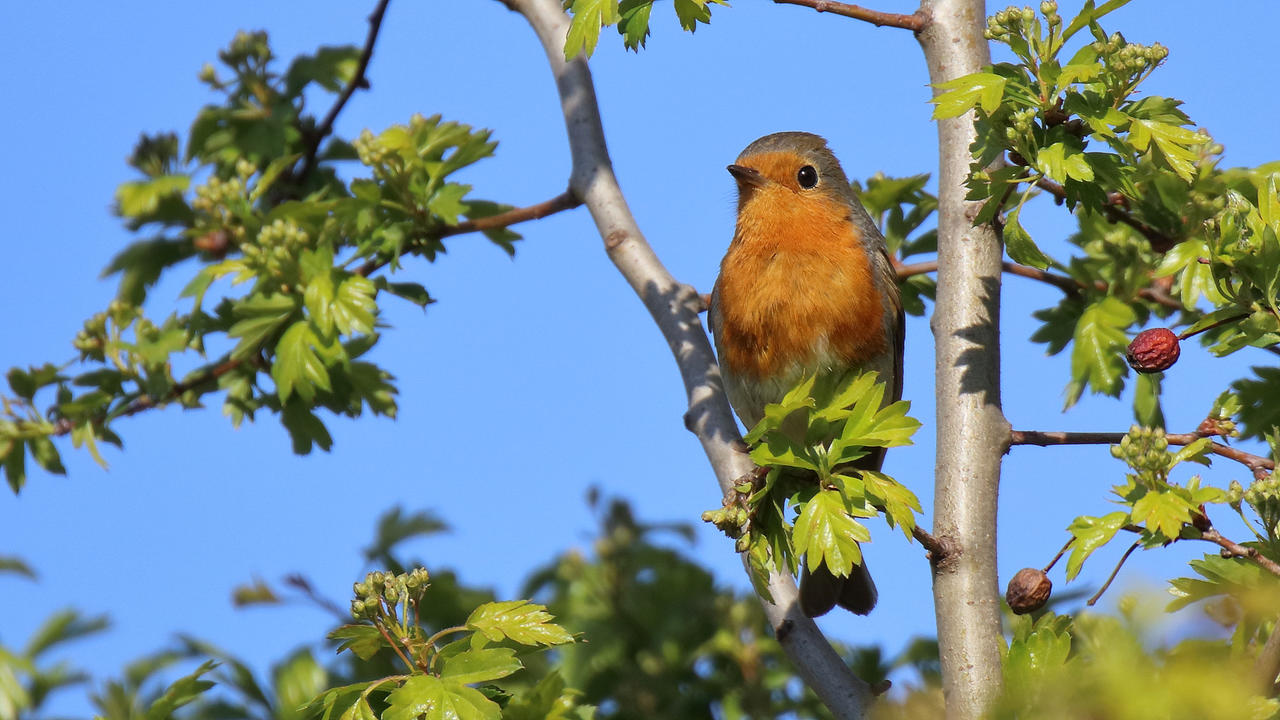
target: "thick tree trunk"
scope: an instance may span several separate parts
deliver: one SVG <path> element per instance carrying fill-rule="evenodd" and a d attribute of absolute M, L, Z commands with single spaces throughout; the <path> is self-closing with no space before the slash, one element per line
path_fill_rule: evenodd
<path fill-rule="evenodd" d="M 1008 442 L 1009 428 L 1001 410 L 998 331 L 1002 247 L 994 227 L 971 224 L 980 204 L 965 201 L 965 183 L 971 160 L 969 147 L 975 135 L 973 114 L 938 122 L 940 142 L 938 292 L 932 323 L 936 355 L 937 439 L 934 534 L 953 550 L 934 568 L 934 599 L 948 719 L 978 718 L 989 707 L 1001 688 L 999 595 L 996 564 L 996 513 L 1001 458 Z M 926 56 L 931 82 L 940 83 L 977 71 L 989 61 L 983 0 L 926 0 L 921 4 L 931 19 L 919 37 Z"/>

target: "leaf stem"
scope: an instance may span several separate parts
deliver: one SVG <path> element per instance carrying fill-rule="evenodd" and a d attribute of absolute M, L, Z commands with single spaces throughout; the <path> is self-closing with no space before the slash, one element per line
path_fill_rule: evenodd
<path fill-rule="evenodd" d="M 1119 571 L 1132 553 L 1141 545 L 1141 541 L 1134 541 L 1129 547 L 1122 556 L 1107 579 L 1097 592 L 1086 602 L 1087 606 L 1092 607 L 1096 603 L 1109 587 L 1118 575 Z M 1064 546 L 1063 551 L 1065 551 L 1067 546 Z M 1063 554 L 1060 552 L 1059 557 Z"/>

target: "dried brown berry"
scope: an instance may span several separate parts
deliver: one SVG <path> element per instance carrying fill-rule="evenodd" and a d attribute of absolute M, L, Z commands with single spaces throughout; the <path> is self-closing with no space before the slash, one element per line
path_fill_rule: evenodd
<path fill-rule="evenodd" d="M 1036 568 L 1024 568 L 1016 573 L 1009 583 L 1006 594 L 1006 600 L 1015 614 L 1025 614 L 1039 609 L 1044 606 L 1051 594 L 1052 584 L 1044 571 Z"/>
<path fill-rule="evenodd" d="M 1179 337 L 1167 328 L 1156 328 L 1140 332 L 1127 347 L 1126 356 L 1129 365 L 1139 373 L 1151 373 L 1163 371 L 1172 366 L 1180 356 Z"/>

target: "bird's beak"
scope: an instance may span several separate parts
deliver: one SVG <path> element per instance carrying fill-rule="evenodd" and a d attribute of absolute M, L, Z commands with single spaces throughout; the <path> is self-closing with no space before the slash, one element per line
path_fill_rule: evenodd
<path fill-rule="evenodd" d="M 767 180 L 759 171 L 753 168 L 736 164 L 727 165 L 727 169 L 738 183 L 740 187 L 761 187 L 765 185 Z"/>

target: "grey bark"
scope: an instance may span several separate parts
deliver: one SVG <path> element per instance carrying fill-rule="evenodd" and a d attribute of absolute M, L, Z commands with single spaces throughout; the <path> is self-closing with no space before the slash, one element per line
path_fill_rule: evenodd
<path fill-rule="evenodd" d="M 996 561 L 996 517 L 1001 458 L 1008 444 L 1009 428 L 1001 409 L 998 329 L 1002 247 L 994 227 L 972 225 L 980 204 L 966 201 L 964 184 L 971 162 L 969 147 L 975 135 L 973 114 L 938 122 L 940 152 L 938 290 L 932 322 L 936 356 L 937 446 L 934 507 L 934 534 L 952 550 L 934 569 L 934 596 L 947 719 L 958 720 L 982 717 L 1001 690 L 1000 617 Z M 932 83 L 937 84 L 977 71 L 990 62 L 988 44 L 984 37 L 985 9 L 983 0 L 925 0 L 921 6 L 932 17 L 920 37 Z"/>

